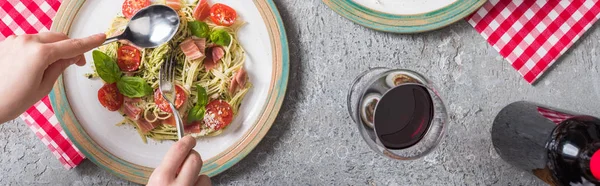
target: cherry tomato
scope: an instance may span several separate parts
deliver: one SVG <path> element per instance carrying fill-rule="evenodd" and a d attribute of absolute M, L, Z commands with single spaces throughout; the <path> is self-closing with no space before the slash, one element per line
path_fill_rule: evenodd
<path fill-rule="evenodd" d="M 138 11 L 150 5 L 151 4 L 150 0 L 125 0 L 125 1 L 122 6 L 122 12 L 125 17 L 129 19 L 133 17 Z"/>
<path fill-rule="evenodd" d="M 233 118 L 233 112 L 231 106 L 226 102 L 222 100 L 214 100 L 207 105 L 206 108 L 205 116 L 203 122 L 209 127 L 216 130 L 219 130 L 227 126 L 232 122 Z"/>
<path fill-rule="evenodd" d="M 169 104 L 162 96 L 162 94 L 159 89 L 157 89 L 154 94 L 154 99 L 155 103 L 161 110 L 165 112 L 172 113 L 172 111 Z M 175 99 L 175 103 L 174 103 L 176 108 L 179 109 L 187 99 L 186 94 L 183 88 L 178 85 L 177 84 L 175 89 L 176 93 Z"/>
<path fill-rule="evenodd" d="M 218 4 L 213 5 L 210 11 L 210 17 L 213 23 L 223 26 L 230 26 L 234 24 L 237 17 L 237 14 L 235 10 L 228 6 L 220 3 L 216 3 Z"/>
<path fill-rule="evenodd" d="M 194 18 L 199 21 L 204 21 L 206 18 L 210 16 L 210 7 L 207 0 L 200 0 L 200 1 L 194 10 L 193 15 Z"/>
<path fill-rule="evenodd" d="M 132 72 L 138 70 L 140 66 L 141 62 L 141 52 L 136 48 L 132 46 L 128 45 L 124 45 L 120 47 L 119 47 L 117 52 L 118 54 L 117 59 L 117 63 L 119 67 L 122 71 L 128 72 Z"/>
<path fill-rule="evenodd" d="M 116 111 L 120 109 L 124 102 L 124 97 L 118 90 L 116 83 L 112 83 L 114 84 L 105 84 L 98 92 L 98 99 L 102 106 L 106 108 L 110 111 Z"/>

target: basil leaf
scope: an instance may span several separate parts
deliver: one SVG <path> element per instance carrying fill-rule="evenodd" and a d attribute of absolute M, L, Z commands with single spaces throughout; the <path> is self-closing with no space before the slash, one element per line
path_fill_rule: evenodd
<path fill-rule="evenodd" d="M 123 76 L 117 83 L 117 87 L 121 93 L 125 96 L 132 98 L 137 98 L 145 96 L 151 94 L 153 90 L 147 82 L 143 79 L 139 77 L 137 77 Z"/>
<path fill-rule="evenodd" d="M 101 51 L 95 50 L 92 53 L 93 58 L 96 71 L 102 80 L 109 84 L 117 82 L 121 77 L 122 73 L 116 62 L 110 57 Z"/>
<path fill-rule="evenodd" d="M 212 42 L 218 45 L 223 46 L 229 46 L 229 45 L 231 42 L 231 37 L 229 34 L 229 33 L 222 29 L 219 29 L 214 31 L 210 34 L 210 38 Z"/>
<path fill-rule="evenodd" d="M 206 90 L 206 89 L 199 85 L 197 85 L 197 90 L 198 92 L 197 97 L 198 95 L 197 104 L 198 105 L 202 107 L 205 107 L 208 103 L 208 96 Z"/>
<path fill-rule="evenodd" d="M 210 30 L 208 24 L 204 22 L 196 21 L 191 21 L 193 22 L 188 22 L 188 25 L 190 30 L 193 35 L 198 37 L 201 38 L 208 38 L 210 34 Z"/>
<path fill-rule="evenodd" d="M 204 106 L 196 105 L 188 112 L 187 122 L 190 123 L 195 122 L 193 121 L 203 120 L 205 112 L 205 108 Z"/>

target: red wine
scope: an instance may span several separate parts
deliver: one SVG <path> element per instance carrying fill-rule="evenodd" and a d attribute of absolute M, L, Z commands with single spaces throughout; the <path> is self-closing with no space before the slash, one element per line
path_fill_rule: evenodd
<path fill-rule="evenodd" d="M 410 147 L 419 142 L 423 137 L 430 126 L 433 115 L 433 102 L 431 96 L 426 88 L 422 86 L 414 84 L 406 84 L 391 89 L 382 97 L 376 107 L 374 116 L 375 130 L 378 138 L 385 147 L 391 149 L 402 149 Z"/>
<path fill-rule="evenodd" d="M 600 171 L 600 128 L 600 120 L 594 117 L 573 114 L 555 109 L 541 106 L 527 102 L 515 102 L 502 109 L 495 119 L 492 128 L 492 141 L 495 148 L 502 159 L 513 165 L 525 170 L 529 171 L 545 182 L 552 185 L 599 185 Z"/>

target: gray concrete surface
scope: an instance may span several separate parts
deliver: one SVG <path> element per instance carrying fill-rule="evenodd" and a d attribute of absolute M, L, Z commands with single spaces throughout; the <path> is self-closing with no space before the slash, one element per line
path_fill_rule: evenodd
<path fill-rule="evenodd" d="M 378 32 L 357 25 L 339 16 L 318 0 L 276 0 L 286 26 L 291 50 L 291 72 L 287 96 L 276 123 L 256 149 L 241 162 L 222 174 L 213 178 L 214 183 L 221 185 L 542 185 L 534 177 L 503 162 L 492 148 L 489 130 L 494 116 L 504 106 L 517 100 L 528 100 L 582 113 L 600 116 L 600 87 L 598 83 L 600 76 L 597 58 L 600 53 L 600 30 L 595 26 L 534 86 L 527 84 L 514 69 L 464 21 L 440 30 L 416 35 L 401 35 Z M 371 67 L 410 68 L 425 74 L 437 83 L 440 93 L 445 100 L 451 119 L 447 129 L 447 135 L 437 150 L 422 159 L 414 161 L 395 161 L 380 156 L 371 151 L 359 136 L 346 111 L 346 91 L 355 76 Z M 0 185 L 131 185 L 87 161 L 74 170 L 66 171 L 20 119 L 0 126 Z"/>

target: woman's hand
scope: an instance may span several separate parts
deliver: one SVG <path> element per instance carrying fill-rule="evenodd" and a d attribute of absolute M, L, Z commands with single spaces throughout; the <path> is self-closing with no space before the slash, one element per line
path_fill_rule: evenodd
<path fill-rule="evenodd" d="M 165 185 L 174 186 L 187 186 L 191 185 L 200 186 L 210 186 L 211 182 L 208 176 L 204 175 L 199 176 L 202 166 L 202 160 L 199 154 L 192 149 L 196 144 L 196 140 L 190 136 L 186 136 L 172 146 L 165 156 L 161 164 L 154 171 L 150 177 L 148 184 L 150 186 L 161 186 Z"/>
<path fill-rule="evenodd" d="M 106 38 L 105 34 L 98 34 L 86 38 L 76 39 L 69 39 L 67 35 L 61 33 L 49 32 L 33 35 L 10 36 L 4 41 L 0 43 L 0 124 L 15 118 L 24 111 L 49 93 L 60 74 L 68 67 L 73 64 L 83 66 L 86 62 L 83 54 L 88 51 L 99 46 L 104 42 Z"/>

